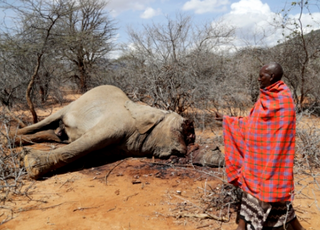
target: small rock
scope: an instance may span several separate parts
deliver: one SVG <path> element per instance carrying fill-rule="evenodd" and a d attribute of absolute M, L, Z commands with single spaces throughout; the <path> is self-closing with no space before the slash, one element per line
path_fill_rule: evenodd
<path fill-rule="evenodd" d="M 140 184 L 141 182 L 141 181 L 137 179 L 138 180 L 134 180 L 133 179 L 132 184 Z"/>

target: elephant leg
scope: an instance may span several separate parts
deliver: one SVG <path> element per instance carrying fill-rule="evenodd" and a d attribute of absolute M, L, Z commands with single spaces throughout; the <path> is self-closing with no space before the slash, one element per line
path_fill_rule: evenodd
<path fill-rule="evenodd" d="M 32 125 L 22 128 L 17 131 L 17 135 L 21 135 L 32 134 L 37 132 L 46 130 L 55 129 L 59 126 L 59 123 L 62 118 L 68 109 L 69 109 L 70 105 L 68 105 L 57 112 L 53 114 L 41 121 Z"/>
<path fill-rule="evenodd" d="M 21 135 L 17 135 L 14 139 L 14 143 L 16 146 L 19 145 L 32 145 L 33 143 L 50 142 L 60 142 L 62 141 L 58 135 L 52 130 L 48 130 L 44 131 L 41 131 L 33 134 Z"/>
<path fill-rule="evenodd" d="M 31 150 L 31 152 L 24 157 L 24 164 L 27 171 L 30 177 L 36 179 L 51 171 L 61 167 L 74 161 L 84 156 L 93 151 L 98 150 L 116 142 L 121 139 L 121 136 L 118 136 L 111 132 L 110 135 L 102 135 L 96 136 L 100 133 L 95 130 L 99 128 L 93 128 L 85 134 L 75 141 L 63 147 L 50 151 L 43 151 Z M 103 131 L 108 133 L 108 129 Z"/>

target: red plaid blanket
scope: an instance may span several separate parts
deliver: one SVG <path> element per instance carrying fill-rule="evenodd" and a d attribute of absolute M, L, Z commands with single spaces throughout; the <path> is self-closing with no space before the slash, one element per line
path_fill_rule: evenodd
<path fill-rule="evenodd" d="M 224 116 L 223 122 L 224 132 L 226 171 L 229 183 L 233 184 L 240 187 L 247 192 L 259 199 L 266 202 L 274 202 L 291 200 L 291 195 L 294 189 L 293 178 L 293 165 L 295 149 L 295 124 L 296 120 L 294 103 L 289 89 L 281 80 L 268 87 L 260 90 L 260 97 L 252 109 L 248 117 L 234 117 Z"/>

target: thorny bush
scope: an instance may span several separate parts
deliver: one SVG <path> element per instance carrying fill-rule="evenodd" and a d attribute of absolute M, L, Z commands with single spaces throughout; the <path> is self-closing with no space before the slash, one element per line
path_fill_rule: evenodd
<path fill-rule="evenodd" d="M 18 194 L 20 195 L 24 193 L 21 191 L 23 184 L 23 177 L 26 173 L 25 169 L 21 164 L 21 158 L 23 155 L 24 150 L 21 148 L 16 148 L 10 143 L 13 143 L 9 135 L 8 125 L 4 120 L 1 125 L 1 134 L 0 140 L 1 138 L 0 153 L 0 202 L 3 204 L 10 199 L 10 195 L 14 194 Z"/>

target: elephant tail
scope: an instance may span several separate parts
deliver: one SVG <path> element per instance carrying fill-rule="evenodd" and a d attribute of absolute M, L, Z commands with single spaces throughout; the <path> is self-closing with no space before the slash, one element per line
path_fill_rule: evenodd
<path fill-rule="evenodd" d="M 32 134 L 41 131 L 51 129 L 55 129 L 59 127 L 60 122 L 68 109 L 70 105 L 70 104 L 67 106 L 66 106 L 60 110 L 53 114 L 52 114 L 43 120 L 39 122 L 26 127 L 18 130 L 17 134 L 19 135 Z"/>

